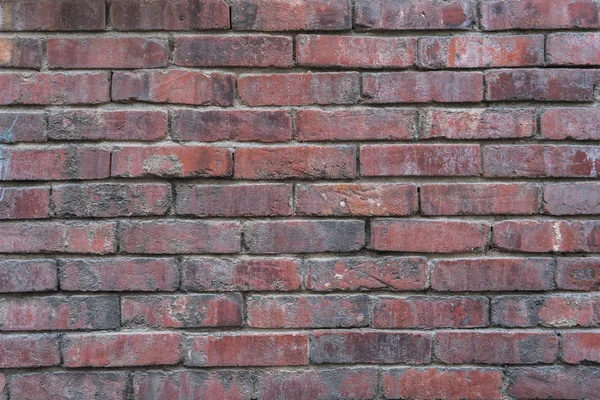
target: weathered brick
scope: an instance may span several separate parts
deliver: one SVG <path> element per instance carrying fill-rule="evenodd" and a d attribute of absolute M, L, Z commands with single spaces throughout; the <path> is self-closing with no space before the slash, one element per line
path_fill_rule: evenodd
<path fill-rule="evenodd" d="M 511 395 L 523 399 L 548 399 L 552 398 L 561 399 L 575 399 L 592 398 L 596 397 L 600 391 L 600 371 L 597 367 L 585 366 L 575 367 L 553 366 L 536 367 L 527 368 L 512 368 L 508 370 L 509 383 L 508 392 Z"/>
<path fill-rule="evenodd" d="M 540 188 L 536 185 L 528 184 L 427 184 L 420 187 L 420 198 L 421 214 L 426 215 L 492 215 L 496 214 L 507 215 L 528 215 L 535 214 L 540 206 Z"/>
<path fill-rule="evenodd" d="M 88 399 L 123 400 L 126 396 L 128 381 L 128 374 L 121 372 L 103 372 L 97 373 L 81 372 L 42 372 L 13 375 L 10 382 L 11 390 L 11 399 L 16 400 L 61 400 Z"/>
<path fill-rule="evenodd" d="M 303 333 L 242 333 L 238 334 L 222 333 L 221 334 L 193 335 L 187 337 L 187 357 L 185 361 L 185 366 L 204 367 L 247 366 L 285 366 L 308 365 L 308 335 Z"/>
<path fill-rule="evenodd" d="M 16 38 L 0 38 L 0 67 L 19 68 L 25 68 L 40 69 L 42 61 L 42 48 L 40 40 L 36 39 Z M 0 21 L 0 31 L 2 24 Z"/>
<path fill-rule="evenodd" d="M 56 260 L 2 260 L 0 263 L 0 293 L 16 293 L 46 291 L 53 291 L 57 290 L 58 285 Z"/>
<path fill-rule="evenodd" d="M 3 17 L 0 21 L 0 31 L 75 31 L 80 30 L 89 31 L 105 29 L 105 0 L 11 0 L 3 3 Z"/>
<path fill-rule="evenodd" d="M 503 330 L 473 331 L 453 330 L 455 331 L 442 331 L 436 332 L 436 339 L 434 349 L 435 356 L 443 363 L 452 364 L 474 363 L 481 364 L 537 364 L 552 363 L 556 360 L 558 352 L 558 337 L 552 332 Z"/>
<path fill-rule="evenodd" d="M 598 290 L 600 287 L 600 258 L 559 258 L 557 261 L 557 266 L 556 279 L 558 288 L 569 290 L 581 290 L 585 291 Z"/>
<path fill-rule="evenodd" d="M 293 63 L 293 39 L 286 36 L 264 36 L 253 35 L 251 36 L 196 36 L 180 37 L 175 39 L 173 58 L 175 65 L 192 67 L 291 67 Z"/>
<path fill-rule="evenodd" d="M 46 124 L 44 114 L 36 112 L 23 112 L 0 112 L 0 143 L 38 142 L 44 142 L 47 140 L 46 129 Z"/>
<path fill-rule="evenodd" d="M 152 141 L 162 140 L 166 137 L 168 128 L 167 113 L 163 111 L 133 110 L 105 110 L 97 111 L 79 109 L 75 110 L 57 111 L 50 113 L 48 120 L 48 137 L 54 140 L 87 140 Z"/>
<path fill-rule="evenodd" d="M 288 179 L 292 178 L 305 179 L 340 179 L 353 178 L 356 173 L 356 158 L 354 146 L 288 146 L 284 147 L 240 148 L 235 151 L 234 177 L 245 179 Z"/>
<path fill-rule="evenodd" d="M 124 327 L 179 328 L 219 327 L 242 326 L 242 297 L 238 294 L 221 295 L 217 294 L 201 294 L 195 295 L 145 296 L 129 296 L 121 298 L 121 321 Z"/>
<path fill-rule="evenodd" d="M 5 334 L 0 336 L 0 366 L 3 368 L 25 368 L 55 366 L 60 364 L 61 360 L 59 353 L 59 336 L 47 334 Z"/>
<path fill-rule="evenodd" d="M 559 65 L 600 65 L 600 35 L 596 33 L 556 33 L 548 36 L 547 45 L 548 60 L 550 64 Z"/>
<path fill-rule="evenodd" d="M 290 113 L 284 110 L 263 110 L 259 111 L 249 110 L 212 110 L 182 109 L 172 112 L 172 135 L 177 139 L 183 141 L 198 141 L 205 142 L 234 141 L 243 142 L 252 141 L 268 143 L 290 141 L 292 133 L 292 119 Z"/>
<path fill-rule="evenodd" d="M 600 221 L 550 221 L 520 220 L 518 221 L 502 221 L 493 225 L 493 242 L 496 247 L 507 250 L 542 253 L 549 252 L 600 252 Z"/>
<path fill-rule="evenodd" d="M 110 19 L 113 27 L 117 30 L 127 31 L 132 30 L 190 30 L 223 29 L 229 28 L 229 8 L 224 0 L 156 0 L 150 1 L 128 0 L 113 0 L 110 6 Z"/>
<path fill-rule="evenodd" d="M 371 237 L 370 248 L 379 251 L 427 252 L 440 253 L 449 253 L 483 251 L 487 243 L 490 226 L 486 223 L 481 223 L 461 221 L 406 220 L 396 219 L 379 219 L 371 222 Z"/>
<path fill-rule="evenodd" d="M 477 176 L 480 172 L 480 145 L 445 145 L 401 144 L 399 145 L 366 145 L 360 147 L 360 172 L 362 176 Z"/>
<path fill-rule="evenodd" d="M 0 237 L 0 252 L 9 253 L 53 253 L 57 252 L 72 253 L 106 254 L 115 252 L 116 248 L 115 238 L 116 222 L 73 222 L 51 221 L 49 222 L 20 222 L 0 224 L 0 229 L 3 233 Z"/>
<path fill-rule="evenodd" d="M 309 259 L 305 261 L 309 273 L 306 285 L 309 290 L 318 291 L 341 290 L 349 290 L 353 291 L 382 289 L 396 291 L 416 291 L 425 289 L 428 285 L 427 280 L 427 274 L 428 268 L 426 259 L 422 257 L 408 257 L 340 258 L 330 259 Z"/>
<path fill-rule="evenodd" d="M 551 215 L 573 215 L 600 214 L 600 184 L 595 182 L 587 182 L 583 183 L 569 183 L 548 185 L 544 187 L 544 212 Z"/>
<path fill-rule="evenodd" d="M 286 259 L 261 258 L 243 259 L 184 258 L 182 265 L 182 289 L 189 291 L 290 291 L 299 290 L 301 286 L 300 268 L 296 260 Z"/>
<path fill-rule="evenodd" d="M 365 295 L 358 295 L 342 296 L 332 295 L 292 296 L 288 295 L 270 296 L 258 296 L 254 295 L 247 298 L 247 316 L 248 326 L 255 328 L 343 328 L 367 326 L 370 321 L 370 298 Z"/>
<path fill-rule="evenodd" d="M 174 259 L 128 258 L 113 258 L 109 259 L 69 259 L 60 261 L 60 288 L 68 291 L 172 291 L 178 289 L 179 277 L 177 265 Z"/>
<path fill-rule="evenodd" d="M 396 363 L 419 364 L 429 363 L 431 359 L 432 335 L 428 333 L 420 332 L 366 331 L 316 331 L 311 334 L 310 348 L 311 362 L 315 364 L 332 363 L 370 363 L 385 364 Z"/>
<path fill-rule="evenodd" d="M 352 13 L 350 0 L 300 0 L 291 2 L 287 0 L 232 0 L 232 29 L 238 30 L 283 31 L 306 30 L 343 30 L 352 28 Z"/>
<path fill-rule="evenodd" d="M 258 216 L 283 216 L 292 214 L 291 204 L 292 192 L 292 185 L 284 184 L 255 184 L 233 185 L 178 185 L 175 190 L 177 194 L 175 208 L 178 215 L 210 216 L 225 217 Z"/>
<path fill-rule="evenodd" d="M 167 40 L 143 38 L 79 37 L 81 38 L 50 38 L 47 42 L 47 55 L 49 68 L 56 69 L 99 68 L 150 68 L 163 67 L 168 64 L 168 51 Z"/>
<path fill-rule="evenodd" d="M 416 132 L 417 110 L 390 108 L 353 108 L 342 110 L 328 110 L 304 109 L 296 111 L 296 131 L 295 138 L 299 141 L 341 141 L 364 140 L 402 140 L 414 138 Z"/>
<path fill-rule="evenodd" d="M 372 327 L 377 328 L 419 328 L 423 329 L 442 328 L 467 328 L 486 327 L 488 323 L 488 299 L 484 297 L 440 297 L 415 296 L 411 297 L 378 297 L 374 304 Z"/>
<path fill-rule="evenodd" d="M 422 400 L 433 400 L 437 399 L 456 400 L 466 399 L 473 400 L 500 400 L 502 396 L 502 371 L 493 369 L 485 368 L 396 368 L 383 371 L 383 388 L 386 399 L 408 398 Z"/>
<path fill-rule="evenodd" d="M 360 37 L 354 36 L 314 35 L 299 35 L 297 39 L 296 56 L 297 63 L 301 65 L 370 68 L 407 68 L 415 64 L 416 50 L 416 39 L 411 38 L 374 37 L 364 36 Z"/>
<path fill-rule="evenodd" d="M 63 362 L 64 366 L 69 368 L 90 367 L 111 367 L 134 366 L 167 365 L 176 364 L 180 358 L 181 334 L 172 332 L 134 332 L 130 333 L 106 333 L 72 334 L 63 336 L 62 348 Z"/>
<path fill-rule="evenodd" d="M 474 72 L 435 71 L 424 72 L 409 71 L 403 72 L 363 73 L 362 95 L 364 103 L 426 103 L 430 102 L 451 103 L 461 103 L 480 102 L 483 98 L 483 73 Z"/>
<path fill-rule="evenodd" d="M 363 221 L 351 220 L 289 220 L 285 221 L 255 221 L 247 222 L 244 226 L 244 234 L 245 242 L 248 252 L 256 254 L 289 253 L 351 252 L 359 250 L 364 246 L 365 238 L 365 225 Z"/>
<path fill-rule="evenodd" d="M 185 146 L 158 145 L 154 146 L 134 146 L 122 147 L 113 151 L 112 158 L 112 176 L 119 177 L 139 177 L 148 176 L 171 177 L 223 177 L 231 175 L 233 166 L 232 154 L 228 149 L 224 148 L 201 146 Z"/>
<path fill-rule="evenodd" d="M 451 29 L 466 29 L 477 21 L 476 2 L 468 0 L 454 0 L 450 1 L 436 0 L 415 0 L 408 2 L 403 2 L 392 0 L 373 1 L 369 0 L 357 0 L 355 22 L 357 27 L 378 30 L 428 30 Z"/>
<path fill-rule="evenodd" d="M 569 331 L 562 334 L 562 358 L 566 363 L 575 364 L 586 362 L 596 363 L 600 363 L 600 331 Z"/>
<path fill-rule="evenodd" d="M 161 184 L 131 184 L 103 183 L 101 184 L 73 184 L 53 186 L 52 193 L 53 213 L 59 217 L 101 217 L 134 216 L 164 215 L 169 208 L 171 201 L 171 189 L 169 185 Z"/>
<path fill-rule="evenodd" d="M 234 74 L 216 72 L 208 73 L 190 70 L 141 70 L 133 72 L 114 72 L 112 80 L 112 100 L 124 102 L 131 101 L 137 101 L 155 103 L 165 103 L 199 105 L 232 106 L 236 79 Z"/>
<path fill-rule="evenodd" d="M 423 111 L 421 129 L 419 135 L 419 139 L 435 139 L 439 138 L 456 139 L 492 139 L 525 138 L 531 137 L 535 134 L 536 126 L 536 111 L 530 107 L 525 109 L 477 109 L 461 110 L 429 109 Z"/>
<path fill-rule="evenodd" d="M 541 291 L 552 290 L 554 283 L 554 265 L 552 258 L 492 258 L 470 259 L 435 260 L 432 275 L 432 289 L 439 291 L 453 291 L 457 292 L 472 291 L 476 292 L 483 291 Z"/>
<path fill-rule="evenodd" d="M 23 219 L 48 218 L 49 214 L 50 196 L 50 189 L 43 187 L 4 187 L 0 189 L 0 219 Z"/>
<path fill-rule="evenodd" d="M 297 185 L 295 189 L 296 201 L 296 215 L 343 216 L 401 216 L 413 214 L 418 208 L 417 189 L 416 185 L 410 184 L 315 184 Z"/>
<path fill-rule="evenodd" d="M 550 140 L 563 140 L 567 139 L 578 140 L 600 140 L 600 111 L 593 108 L 571 107 L 549 108 L 542 114 L 540 124 L 543 137 Z"/>
<path fill-rule="evenodd" d="M 130 221 L 121 223 L 119 235 L 120 251 L 125 253 L 172 254 L 201 253 L 234 253 L 240 251 L 240 226 L 239 222 L 215 221 L 190 221 L 163 220 L 159 221 Z"/>
<path fill-rule="evenodd" d="M 119 298 L 115 296 L 97 296 L 93 297 L 75 296 L 69 297 L 59 296 L 45 297 L 9 298 L 0 300 L 0 331 L 29 331 L 52 330 L 87 330 L 114 329 L 119 327 Z"/>

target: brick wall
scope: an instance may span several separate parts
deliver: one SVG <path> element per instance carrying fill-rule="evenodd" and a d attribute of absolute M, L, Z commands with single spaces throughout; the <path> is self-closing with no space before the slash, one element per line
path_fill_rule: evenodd
<path fill-rule="evenodd" d="M 1 400 L 368 399 L 600 399 L 600 114 L 597 89 L 600 77 L 600 0 L 1 0 L 0 5 L 0 394 Z"/>

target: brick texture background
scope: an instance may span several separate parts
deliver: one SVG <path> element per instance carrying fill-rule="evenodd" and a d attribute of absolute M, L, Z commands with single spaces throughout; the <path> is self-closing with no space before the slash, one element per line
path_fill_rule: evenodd
<path fill-rule="evenodd" d="M 600 0 L 1 0 L 0 13 L 0 400 L 109 400 L 516 399 L 600 399 Z"/>

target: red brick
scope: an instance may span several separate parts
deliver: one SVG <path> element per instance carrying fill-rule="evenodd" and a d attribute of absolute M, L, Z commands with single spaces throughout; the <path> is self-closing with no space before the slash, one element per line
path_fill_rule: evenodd
<path fill-rule="evenodd" d="M 0 112 L 0 139 L 0 143 L 36 142 L 44 142 L 47 140 L 46 129 L 46 123 L 44 114 L 35 112 Z"/>
<path fill-rule="evenodd" d="M 576 364 L 584 362 L 600 363 L 600 331 L 569 331 L 562 334 L 562 359 L 567 363 L 572 364 Z"/>
<path fill-rule="evenodd" d="M 74 222 L 53 221 L 40 223 L 28 222 L 4 223 L 0 225 L 2 233 L 0 237 L 0 252 L 11 253 L 52 253 L 56 252 L 71 253 L 105 254 L 114 253 L 116 249 L 115 236 L 117 223 L 113 222 Z"/>
<path fill-rule="evenodd" d="M 552 258 L 491 258 L 487 259 L 470 259 L 436 260 L 432 274 L 432 289 L 439 291 L 451 291 L 458 292 L 471 291 L 475 292 L 484 291 L 544 291 L 551 290 L 554 285 L 554 263 Z"/>
<path fill-rule="evenodd" d="M 54 366 L 59 365 L 61 361 L 59 353 L 59 336 L 47 334 L 27 334 L 19 335 L 15 334 L 11 335 L 0 335 L 0 366 L 3 368 L 24 368 Z"/>
<path fill-rule="evenodd" d="M 232 154 L 228 149 L 223 148 L 200 146 L 183 146 L 158 145 L 154 146 L 136 146 L 122 147 L 114 151 L 112 155 L 112 176 L 119 177 L 142 177 L 147 176 L 170 177 L 223 177 L 230 176 L 232 172 Z"/>
<path fill-rule="evenodd" d="M 50 192 L 48 188 L 42 187 L 22 187 L 4 187 L 0 189 L 0 219 L 22 219 L 45 218 L 49 217 Z"/>
<path fill-rule="evenodd" d="M 13 38 L 0 38 L 0 67 L 19 68 L 25 68 L 40 69 L 42 57 L 42 49 L 41 42 L 37 39 Z"/>
<path fill-rule="evenodd" d="M 511 368 L 509 371 L 509 382 L 508 393 L 521 399 L 547 399 L 551 398 L 560 399 L 580 399 L 587 398 L 591 399 L 598 396 L 600 392 L 600 370 L 596 367 L 567 367 L 559 366 L 539 367 L 528 368 Z"/>
<path fill-rule="evenodd" d="M 465 328 L 486 327 L 488 323 L 488 299 L 484 297 L 440 297 L 414 296 L 412 297 L 379 297 L 375 300 L 372 327 L 377 328 L 417 328 L 426 329 L 450 327 L 455 328 Z"/>
<path fill-rule="evenodd" d="M 492 320 L 494 324 L 506 327 L 533 327 L 537 326 L 552 327 L 571 327 L 575 326 L 592 327 L 600 325 L 600 297 L 594 297 L 578 295 L 549 295 L 547 296 L 503 296 L 495 297 L 492 302 Z"/>
<path fill-rule="evenodd" d="M 373 258 L 357 258 L 307 259 L 304 264 L 308 267 L 307 289 L 314 291 L 347 290 L 353 291 L 377 289 L 382 289 L 396 291 L 416 291 L 425 289 L 428 285 L 427 280 L 427 274 L 428 268 L 426 259 L 421 257 L 379 257 Z"/>
<path fill-rule="evenodd" d="M 251 398 L 253 386 L 251 371 L 230 370 L 203 371 L 199 370 L 187 370 L 183 371 L 149 371 L 133 374 L 133 392 L 136 400 L 172 400 L 177 399 L 230 400 L 247 400 Z"/>
<path fill-rule="evenodd" d="M 593 182 L 587 182 L 583 183 L 575 183 L 555 184 L 544 186 L 544 212 L 551 215 L 573 215 L 600 214 L 600 184 Z"/>
<path fill-rule="evenodd" d="M 547 221 L 520 220 L 518 221 L 504 221 L 494 224 L 493 228 L 494 236 L 493 241 L 495 246 L 501 249 L 516 251 L 545 253 L 546 252 L 600 252 L 600 221 Z"/>
<path fill-rule="evenodd" d="M 299 35 L 297 39 L 296 58 L 298 65 L 370 68 L 397 68 L 410 67 L 415 63 L 416 39 L 412 38 L 406 38 L 355 36 L 311 35 Z"/>
<path fill-rule="evenodd" d="M 2 260 L 0 263 L 0 293 L 10 293 L 48 291 L 53 291 L 57 290 L 58 285 L 56 261 L 52 260 Z"/>
<path fill-rule="evenodd" d="M 401 216 L 413 214 L 418 208 L 417 189 L 416 185 L 408 184 L 309 184 L 296 186 L 296 215 L 345 216 Z"/>
<path fill-rule="evenodd" d="M 579 140 L 600 140 L 600 111 L 593 108 L 569 107 L 547 109 L 541 116 L 541 133 L 545 139 L 554 140 L 562 140 L 566 139 Z"/>
<path fill-rule="evenodd" d="M 483 168 L 485 177 L 556 177 L 595 178 L 600 176 L 600 151 L 597 146 L 573 146 L 523 145 L 519 146 L 511 145 L 486 146 L 483 151 Z"/>
<path fill-rule="evenodd" d="M 540 195 L 541 191 L 538 186 L 531 184 L 427 184 L 420 187 L 421 214 L 426 215 L 527 215 L 535 214 L 540 206 Z"/>
<path fill-rule="evenodd" d="M 345 179 L 355 177 L 356 169 L 356 155 L 354 146 L 287 146 L 285 147 L 242 148 L 236 149 L 234 177 L 244 179 L 287 179 L 291 178 L 308 179 Z"/>
<path fill-rule="evenodd" d="M 483 29 L 488 30 L 533 29 L 591 28 L 599 27 L 598 20 L 600 5 L 596 0 L 555 0 L 551 2 L 544 0 L 483 0 L 481 11 L 482 18 L 481 22 Z"/>
<path fill-rule="evenodd" d="M 536 111 L 530 107 L 523 109 L 480 109 L 458 110 L 432 109 L 423 111 L 423 119 L 419 139 L 435 139 L 439 138 L 456 139 L 490 139 L 523 138 L 533 137 L 536 130 Z"/>
<path fill-rule="evenodd" d="M 432 71 L 426 72 L 406 71 L 408 72 L 365 73 L 363 77 L 362 95 L 365 103 L 426 103 L 430 102 L 453 103 L 481 102 L 483 98 L 483 74 L 479 72 Z"/>
<path fill-rule="evenodd" d="M 436 145 L 408 144 L 402 145 L 366 145 L 360 147 L 360 171 L 362 176 L 477 176 L 480 172 L 480 145 L 448 145 L 444 144 Z"/>
<path fill-rule="evenodd" d="M 600 258 L 559 258 L 557 261 L 557 266 L 556 279 L 558 288 L 569 290 L 582 290 L 586 291 L 597 290 L 600 288 Z"/>
<path fill-rule="evenodd" d="M 69 31 L 84 30 L 88 31 L 105 29 L 105 0 L 13 0 L 3 3 L 3 17 L 0 26 L 0 31 Z"/>
<path fill-rule="evenodd" d="M 253 366 L 285 366 L 308 365 L 308 335 L 301 333 L 241 333 L 237 334 L 223 333 L 220 334 L 195 335 L 187 337 L 187 358 L 185 362 L 185 366 L 200 367 Z"/>
<path fill-rule="evenodd" d="M 431 359 L 432 334 L 421 332 L 365 331 L 330 331 L 314 331 L 311 336 L 310 346 L 311 362 L 315 364 L 332 363 L 372 363 L 385 364 L 396 363 L 419 364 L 429 363 Z"/>
<path fill-rule="evenodd" d="M 83 140 L 154 141 L 163 139 L 167 136 L 168 123 L 167 113 L 163 111 L 131 110 L 79 110 L 58 111 L 50 113 L 48 123 L 49 129 L 48 136 L 55 140 Z"/>
<path fill-rule="evenodd" d="M 163 67 L 168 64 L 168 49 L 166 40 L 141 38 L 80 37 L 78 38 L 50 38 L 47 42 L 48 62 L 49 68 L 56 69 L 99 68 L 150 68 Z"/>
<path fill-rule="evenodd" d="M 356 0 L 356 27 L 377 30 L 429 30 L 452 29 L 466 29 L 474 23 L 477 19 L 475 2 L 468 0 L 454 0 L 450 1 L 434 0 L 414 0 L 410 2 L 401 2 L 394 0 L 382 0 L 378 1 L 364 0 Z"/>
<path fill-rule="evenodd" d="M 107 333 L 71 334 L 63 336 L 62 349 L 64 367 L 68 368 L 89 367 L 115 367 L 132 366 L 173 365 L 179 362 L 180 356 L 181 334 L 172 332 L 140 332 L 138 333 Z"/>
<path fill-rule="evenodd" d="M 291 2 L 287 0 L 232 0 L 232 29 L 239 30 L 282 31 L 305 30 L 345 30 L 352 28 L 352 14 L 350 0 L 300 0 Z"/>
<path fill-rule="evenodd" d="M 41 72 L 28 76 L 16 73 L 6 73 L 0 75 L 0 85 L 3 89 L 0 98 L 0 105 L 54 105 L 77 104 L 96 104 L 110 102 L 110 74 L 106 72 L 71 72 L 67 73 L 51 72 Z"/>
<path fill-rule="evenodd" d="M 502 371 L 493 369 L 473 368 L 396 368 L 383 371 L 383 390 L 387 399 L 407 398 L 421 400 L 433 400 L 437 399 L 458 400 L 466 399 L 475 400 L 500 400 L 502 396 Z"/>
<path fill-rule="evenodd" d="M 547 45 L 547 50 L 549 63 L 555 65 L 600 65 L 600 35 L 596 33 L 556 33 L 548 36 Z"/>
<path fill-rule="evenodd" d="M 250 106 L 284 106 L 326 104 L 350 104 L 357 103 L 359 99 L 359 74 L 355 72 L 332 72 L 328 73 L 304 73 L 243 75 L 238 80 L 238 90 L 241 101 Z"/>
<path fill-rule="evenodd" d="M 265 400 L 288 399 L 343 399 L 365 400 L 375 398 L 377 391 L 377 372 L 375 368 L 362 367 L 358 368 L 335 368 L 286 371 L 266 371 L 258 375 L 258 398 Z"/>
<path fill-rule="evenodd" d="M 419 43 L 419 59 L 421 67 L 436 69 L 451 68 L 478 68 L 532 66 L 544 65 L 544 35 L 502 36 L 494 36 L 488 37 L 469 35 L 464 36 L 442 37 L 430 37 L 422 38 Z"/>
<path fill-rule="evenodd" d="M 341 141 L 364 140 L 402 140 L 414 138 L 416 131 L 417 111 L 393 108 L 354 108 L 342 110 L 329 110 L 305 109 L 296 111 L 296 141 Z"/>
<path fill-rule="evenodd" d="M 371 306 L 369 296 L 362 295 L 339 296 L 335 295 L 291 296 L 253 296 L 247 298 L 247 319 L 249 327 L 258 328 L 343 328 L 368 326 L 370 319 L 370 312 Z"/>
<path fill-rule="evenodd" d="M 233 102 L 235 85 L 235 75 L 230 73 L 223 73 L 217 72 L 207 73 L 199 71 L 185 70 L 142 70 L 133 72 L 114 72 L 112 82 L 112 101 L 135 101 L 155 103 L 165 103 L 199 105 L 232 106 Z"/>
<path fill-rule="evenodd" d="M 74 259 L 62 260 L 60 264 L 60 286 L 62 290 L 71 291 L 172 291 L 177 290 L 179 283 L 179 275 L 176 261 L 172 259 L 128 258 L 113 258 L 109 259 Z"/>
<path fill-rule="evenodd" d="M 291 207 L 292 185 L 284 184 L 255 184 L 233 185 L 203 185 L 178 185 L 176 191 L 177 195 L 175 207 L 178 215 L 210 216 L 227 217 L 250 216 L 271 216 L 292 215 Z"/>
<path fill-rule="evenodd" d="M 110 152 L 104 149 L 86 146 L 62 146 L 45 148 L 15 148 L 7 149 L 4 153 L 4 180 L 77 180 L 102 179 L 110 176 Z"/>
<path fill-rule="evenodd" d="M 253 36 L 192 36 L 176 38 L 173 57 L 175 65 L 193 67 L 291 67 L 293 63 L 293 39 L 286 36 L 251 35 Z"/>
<path fill-rule="evenodd" d="M 591 73 L 587 70 L 567 69 L 500 69 L 485 71 L 486 91 L 485 98 L 489 101 L 565 101 L 588 102 L 594 99 L 593 91 L 595 82 Z"/>
<path fill-rule="evenodd" d="M 284 110 L 263 110 L 259 111 L 249 110 L 212 110 L 183 109 L 172 112 L 172 135 L 177 139 L 183 141 L 197 141 L 206 142 L 229 141 L 247 142 L 252 141 L 268 143 L 290 141 L 292 133 L 292 119 L 290 113 Z"/>
<path fill-rule="evenodd" d="M 481 223 L 461 221 L 408 220 L 395 219 L 382 219 L 371 221 L 371 239 L 370 248 L 379 251 L 425 252 L 442 253 L 449 253 L 482 251 L 487 243 L 490 226 L 486 223 Z"/>
<path fill-rule="evenodd" d="M 300 266 L 298 261 L 289 259 L 258 258 L 246 259 L 187 258 L 186 258 L 182 262 L 182 289 L 188 291 L 217 291 L 221 292 L 230 291 L 292 291 L 299 290 L 301 286 Z"/>
<path fill-rule="evenodd" d="M 159 221 L 134 221 L 122 222 L 120 228 L 120 250 L 125 253 L 172 254 L 201 253 L 234 253 L 240 251 L 240 226 L 238 222 L 216 221 L 204 221 L 200 220 L 192 221 L 163 220 Z"/>
<path fill-rule="evenodd" d="M 219 295 L 215 294 L 202 294 L 196 295 L 146 296 L 121 297 L 121 321 L 124 327 L 136 328 L 148 326 L 152 328 L 185 328 L 242 326 L 242 297 L 238 294 Z"/>
<path fill-rule="evenodd" d="M 288 220 L 284 221 L 255 221 L 247 222 L 244 226 L 244 236 L 246 248 L 250 253 L 259 254 L 288 253 L 350 252 L 359 250 L 364 246 L 365 238 L 365 225 L 363 221 L 351 220 Z"/>
<path fill-rule="evenodd" d="M 164 215 L 169 208 L 171 201 L 171 189 L 169 185 L 161 184 L 131 184 L 104 183 L 100 184 L 80 184 L 59 185 L 52 188 L 53 213 L 59 217 L 100 217 L 133 216 Z"/>
<path fill-rule="evenodd" d="M 110 13 L 110 19 L 113 27 L 117 30 L 188 30 L 229 29 L 229 8 L 224 0 L 156 0 L 150 1 L 128 0 L 115 0 L 111 2 Z"/>
<path fill-rule="evenodd" d="M 457 330 L 453 331 L 442 331 L 436 332 L 436 340 L 434 350 L 435 355 L 441 362 L 449 364 L 475 363 L 480 364 L 529 364 L 552 363 L 556 360 L 558 352 L 558 338 L 553 332 L 527 331 L 464 331 Z"/>
<path fill-rule="evenodd" d="M 121 372 L 92 373 L 86 372 L 81 373 L 73 372 L 44 372 L 40 373 L 32 373 L 21 375 L 13 375 L 10 382 L 11 388 L 11 399 L 16 400 L 55 400 L 59 399 L 63 400 L 79 398 L 86 399 L 121 400 L 125 398 L 128 384 L 128 374 Z"/>
<path fill-rule="evenodd" d="M 101 296 L 91 297 L 75 296 L 69 297 L 59 296 L 45 297 L 10 298 L 0 301 L 0 330 L 5 331 L 71 330 L 114 329 L 120 327 L 119 314 L 119 298 L 115 296 Z"/>

